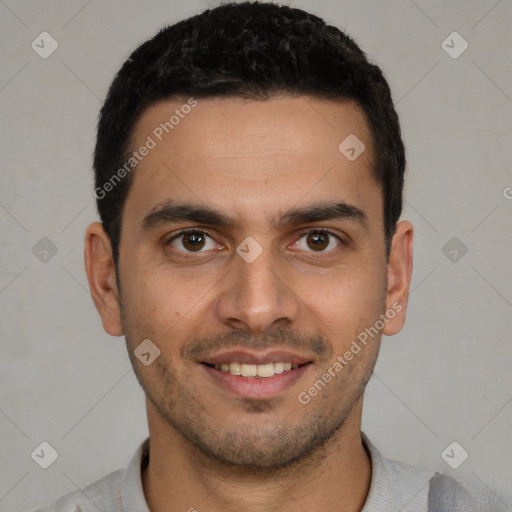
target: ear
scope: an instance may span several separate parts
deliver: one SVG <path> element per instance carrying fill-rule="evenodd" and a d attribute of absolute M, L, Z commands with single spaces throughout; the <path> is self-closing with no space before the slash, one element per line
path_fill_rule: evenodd
<path fill-rule="evenodd" d="M 100 315 L 105 331 L 112 336 L 121 336 L 123 332 L 121 321 L 119 294 L 116 281 L 115 270 L 112 254 L 112 250 L 109 238 L 100 222 L 95 222 L 88 227 L 86 231 L 84 256 L 86 272 L 93 301 Z"/>
<path fill-rule="evenodd" d="M 393 237 L 388 264 L 388 281 L 386 299 L 387 320 L 384 328 L 382 332 L 386 335 L 393 335 L 399 332 L 402 328 L 405 322 L 406 312 L 411 278 L 413 259 L 413 227 L 411 223 L 407 221 L 402 221 L 397 224 L 396 232 Z"/>

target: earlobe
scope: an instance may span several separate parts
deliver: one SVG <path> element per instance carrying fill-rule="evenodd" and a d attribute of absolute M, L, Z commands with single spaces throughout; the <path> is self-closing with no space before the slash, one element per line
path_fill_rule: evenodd
<path fill-rule="evenodd" d="M 109 238 L 100 222 L 96 222 L 87 227 L 85 239 L 84 261 L 92 299 L 100 315 L 105 331 L 113 336 L 121 336 L 123 332 L 121 321 L 119 294 L 117 287 L 114 263 L 112 257 L 112 250 Z"/>
<path fill-rule="evenodd" d="M 389 335 L 393 335 L 399 332 L 404 326 L 413 264 L 413 227 L 411 223 L 407 221 L 400 221 L 397 225 L 396 231 L 392 241 L 392 245 L 388 265 L 388 283 L 386 301 L 387 320 L 382 334 Z"/>

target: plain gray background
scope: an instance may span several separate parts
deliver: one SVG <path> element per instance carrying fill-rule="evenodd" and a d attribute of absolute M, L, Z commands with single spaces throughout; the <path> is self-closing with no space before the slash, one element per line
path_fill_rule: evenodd
<path fill-rule="evenodd" d="M 512 201 L 512 148 L 510 132 L 512 117 L 512 4 L 510 0 L 453 1 L 399 0 L 326 1 L 294 0 L 291 5 L 312 11 L 346 31 L 385 70 L 401 120 L 409 162 L 404 215 L 415 225 L 414 270 L 407 325 L 401 334 L 383 340 L 380 358 L 367 390 L 363 429 L 385 456 L 444 472 L 471 483 L 482 483 L 503 499 L 512 486 L 512 350 L 510 323 L 512 310 L 511 237 Z M 98 112 L 113 76 L 132 50 L 163 26 L 208 8 L 205 0 L 134 2 L 89 0 L 29 2 L 0 0 L 0 41 L 2 49 L 0 74 L 1 150 L 0 225 L 2 237 L 0 268 L 0 511 L 28 512 L 127 464 L 136 447 L 147 434 L 143 394 L 131 369 L 122 338 L 111 338 L 103 330 L 89 293 L 83 265 L 84 228 L 97 218 L 93 195 L 91 160 Z M 454 440 L 470 454 L 466 462 L 453 470 L 440 455 Z M 42 469 L 30 455 L 45 441 L 57 450 L 59 458 L 47 469 Z M 59 43 L 55 52 L 44 60 L 30 45 L 45 30 Z M 456 446 L 452 459 L 463 453 Z"/>

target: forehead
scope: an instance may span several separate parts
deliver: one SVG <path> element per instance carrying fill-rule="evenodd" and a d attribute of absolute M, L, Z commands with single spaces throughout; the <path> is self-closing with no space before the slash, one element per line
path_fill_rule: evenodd
<path fill-rule="evenodd" d="M 160 203 L 174 199 L 205 204 L 219 210 L 229 209 L 241 216 L 250 213 L 254 216 L 269 214 L 288 204 L 315 202 L 319 200 L 344 200 L 351 203 L 376 203 L 380 205 L 380 186 L 375 182 L 372 171 L 373 151 L 370 131 L 363 110 L 353 101 L 330 101 L 303 96 L 299 97 L 275 97 L 265 100 L 244 100 L 237 98 L 198 99 L 191 102 L 189 98 L 161 101 L 148 108 L 139 119 L 132 138 L 131 151 L 136 151 L 145 146 L 152 147 L 137 164 L 125 210 L 136 212 L 141 216 Z M 365 150 L 354 160 L 347 159 L 345 140 L 358 151 L 364 143 Z"/>

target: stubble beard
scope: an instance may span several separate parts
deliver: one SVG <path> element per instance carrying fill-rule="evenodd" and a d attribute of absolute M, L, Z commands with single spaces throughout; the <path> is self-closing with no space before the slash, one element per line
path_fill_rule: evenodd
<path fill-rule="evenodd" d="M 152 376 L 138 370 L 138 366 L 130 355 L 137 378 L 146 395 L 168 427 L 193 446 L 200 455 L 207 457 L 210 461 L 243 473 L 269 476 L 295 465 L 303 465 L 324 457 L 329 446 L 336 438 L 354 407 L 361 397 L 374 368 L 369 368 L 362 382 L 355 386 L 350 380 L 350 374 L 347 370 L 348 378 L 333 384 L 340 388 L 337 394 L 342 400 L 328 399 L 322 400 L 322 396 L 316 397 L 316 401 L 306 405 L 294 404 L 289 412 L 280 413 L 284 420 L 276 426 L 267 427 L 253 419 L 255 415 L 271 414 L 276 405 L 272 400 L 241 399 L 237 417 L 247 416 L 247 420 L 231 427 L 221 422 L 221 418 L 214 417 L 200 401 L 188 391 L 187 386 L 178 379 L 173 370 L 156 361 Z M 293 418 L 295 411 L 303 415 L 300 423 L 292 425 L 286 421 L 288 417 Z M 131 345 L 126 334 L 127 346 Z M 353 390 L 348 394 L 350 384 Z"/>
<path fill-rule="evenodd" d="M 208 404 L 202 404 L 200 396 L 191 393 L 187 384 L 188 379 L 180 379 L 175 370 L 160 356 L 151 365 L 151 371 L 140 365 L 133 353 L 137 345 L 124 309 L 121 304 L 121 313 L 127 348 L 136 377 L 147 397 L 168 427 L 197 451 L 198 455 L 228 470 L 235 470 L 237 474 L 272 476 L 282 471 L 312 463 L 326 457 L 330 445 L 335 442 L 352 410 L 362 397 L 376 362 L 376 355 L 366 363 L 362 377 L 357 373 L 358 364 L 347 367 L 308 405 L 301 405 L 298 400 L 286 411 L 278 413 L 284 419 L 276 425 L 267 426 L 255 416 L 273 413 L 282 401 L 275 399 L 240 399 L 237 405 L 239 410 L 236 414 L 237 419 L 246 416 L 243 422 L 231 427 L 208 411 Z M 302 417 L 299 423 L 287 422 L 287 418 L 292 418 L 297 413 Z M 321 376 L 324 370 L 319 370 L 315 380 Z"/>

